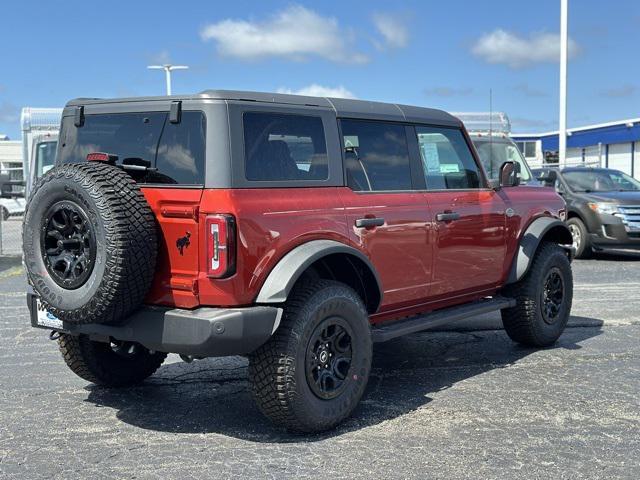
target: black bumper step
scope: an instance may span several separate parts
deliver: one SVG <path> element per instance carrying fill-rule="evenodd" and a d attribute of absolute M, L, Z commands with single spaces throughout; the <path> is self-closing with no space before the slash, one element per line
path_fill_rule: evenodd
<path fill-rule="evenodd" d="M 451 307 L 408 318 L 404 320 L 389 322 L 372 328 L 372 338 L 375 343 L 384 342 L 405 335 L 438 327 L 450 323 L 466 319 L 475 316 L 515 306 L 516 302 L 514 299 L 498 296 L 494 297 L 486 298 L 459 306 Z"/>

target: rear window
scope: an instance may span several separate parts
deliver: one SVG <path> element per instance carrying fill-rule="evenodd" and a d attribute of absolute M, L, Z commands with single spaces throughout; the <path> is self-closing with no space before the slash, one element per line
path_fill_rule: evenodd
<path fill-rule="evenodd" d="M 246 112 L 243 116 L 245 162 L 245 176 L 248 181 L 286 181 L 309 180 L 326 180 L 328 176 L 328 159 L 324 128 L 321 117 L 290 114 L 279 114 L 263 112 Z"/>
<path fill-rule="evenodd" d="M 58 160 L 62 163 L 85 161 L 87 154 L 93 152 L 103 152 L 119 156 L 117 164 L 128 163 L 154 167 L 147 172 L 131 171 L 132 176 L 140 183 L 180 184 L 185 185 L 204 185 L 205 153 L 205 116 L 200 112 L 190 112 L 182 112 L 181 123 L 170 124 L 167 112 L 131 113 L 86 115 L 84 125 L 80 127 L 75 127 L 73 117 L 63 117 Z"/>

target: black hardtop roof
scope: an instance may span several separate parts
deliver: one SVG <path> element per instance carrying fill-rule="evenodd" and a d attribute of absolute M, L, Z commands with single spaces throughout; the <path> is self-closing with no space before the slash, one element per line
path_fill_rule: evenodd
<path fill-rule="evenodd" d="M 445 111 L 428 108 L 398 104 L 351 99 L 324 97 L 317 97 L 277 93 L 226 90 L 206 90 L 198 94 L 163 96 L 153 96 L 105 99 L 95 98 L 79 98 L 69 101 L 66 106 L 70 107 L 82 105 L 137 102 L 154 102 L 180 100 L 227 100 L 268 103 L 328 108 L 334 110 L 337 117 L 362 118 L 371 118 L 383 120 L 410 122 L 450 126 L 461 126 L 463 122 Z"/>

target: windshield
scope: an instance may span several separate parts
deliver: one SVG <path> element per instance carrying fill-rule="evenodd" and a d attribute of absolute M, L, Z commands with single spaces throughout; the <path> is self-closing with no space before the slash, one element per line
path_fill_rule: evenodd
<path fill-rule="evenodd" d="M 526 182 L 531 181 L 531 175 L 528 167 L 517 146 L 511 142 L 499 141 L 492 141 L 488 138 L 484 139 L 472 139 L 477 150 L 483 165 L 490 180 L 495 180 L 499 179 L 500 168 L 504 162 L 509 161 L 515 162 L 519 164 L 521 168 L 519 176 L 521 181 Z"/>
<path fill-rule="evenodd" d="M 39 178 L 54 166 L 57 146 L 57 141 L 47 141 L 38 143 L 36 149 L 36 178 Z"/>
<path fill-rule="evenodd" d="M 573 171 L 563 172 L 563 176 L 565 180 L 572 189 L 577 192 L 600 192 L 623 191 L 640 191 L 640 182 L 625 174 L 619 171 L 611 170 L 587 170 L 583 171 Z"/>

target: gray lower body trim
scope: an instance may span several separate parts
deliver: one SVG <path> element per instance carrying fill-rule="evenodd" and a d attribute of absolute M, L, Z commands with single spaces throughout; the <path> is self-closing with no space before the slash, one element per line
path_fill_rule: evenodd
<path fill-rule="evenodd" d="M 72 325 L 65 322 L 61 331 L 72 334 L 86 334 L 98 340 L 107 340 L 111 338 L 123 341 L 135 341 L 152 350 L 201 357 L 240 355 L 251 353 L 267 341 L 276 330 L 282 314 L 282 309 L 274 306 L 257 306 L 242 308 L 201 308 L 189 310 L 144 306 L 128 319 L 126 325 L 114 326 L 95 324 Z M 32 313 L 31 320 L 33 326 L 38 327 L 35 312 L 35 297 L 28 292 L 27 299 L 29 308 Z"/>

